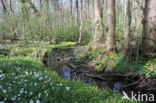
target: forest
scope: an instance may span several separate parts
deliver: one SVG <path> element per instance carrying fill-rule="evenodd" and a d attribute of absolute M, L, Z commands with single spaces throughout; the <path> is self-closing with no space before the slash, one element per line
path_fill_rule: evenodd
<path fill-rule="evenodd" d="M 156 0 L 0 0 L 0 103 L 155 103 L 156 101 L 156 21 Z"/>

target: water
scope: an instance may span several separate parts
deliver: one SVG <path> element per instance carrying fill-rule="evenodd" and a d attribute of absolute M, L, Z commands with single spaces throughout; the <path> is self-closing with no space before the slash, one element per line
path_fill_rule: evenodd
<path fill-rule="evenodd" d="M 111 89 L 112 91 L 116 93 L 120 93 L 121 88 L 122 86 L 121 87 L 121 82 L 115 81 L 109 81 L 111 80 L 105 81 L 101 80 L 87 76 L 82 72 L 73 72 L 72 69 L 65 65 L 64 64 L 61 68 L 60 66 L 59 72 L 58 72 L 60 76 L 66 80 L 71 79 L 71 80 L 80 81 L 86 83 L 90 85 L 96 86 L 102 89 L 103 88 L 107 89 Z"/>

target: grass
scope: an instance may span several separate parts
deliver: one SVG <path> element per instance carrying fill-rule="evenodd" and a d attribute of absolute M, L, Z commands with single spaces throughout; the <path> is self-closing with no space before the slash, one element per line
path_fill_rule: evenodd
<path fill-rule="evenodd" d="M 113 91 L 103 89 L 99 89 L 96 87 L 91 86 L 80 82 L 77 82 L 69 80 L 64 80 L 60 77 L 58 75 L 56 72 L 44 66 L 40 60 L 40 59 L 31 57 L 31 52 L 30 55 L 26 56 L 18 55 L 10 55 L 8 56 L 0 55 L 0 103 L 134 103 L 134 102 L 120 99 L 123 98 L 118 94 L 111 92 Z M 46 48 L 47 50 L 56 47 L 62 47 L 66 46 L 73 45 L 73 43 L 63 43 L 63 45 L 57 45 L 43 44 L 39 47 L 37 48 L 42 48 L 41 51 L 45 49 Z M 31 46 L 20 47 L 16 45 L 12 45 L 10 49 L 11 50 L 17 50 L 18 52 L 24 50 L 31 49 Z"/>

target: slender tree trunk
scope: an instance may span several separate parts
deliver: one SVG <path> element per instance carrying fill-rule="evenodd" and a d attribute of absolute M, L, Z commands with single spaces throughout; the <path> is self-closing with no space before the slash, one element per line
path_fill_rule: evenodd
<path fill-rule="evenodd" d="M 8 6 L 9 6 L 8 10 L 10 14 L 13 13 L 12 4 L 11 0 L 7 0 Z"/>
<path fill-rule="evenodd" d="M 129 49 L 130 35 L 131 24 L 131 20 L 132 16 L 131 17 L 132 10 L 131 12 L 132 8 L 131 10 L 132 6 L 132 2 L 131 1 L 133 0 L 126 0 L 125 3 L 125 19 L 124 17 L 125 21 L 125 25 L 124 30 L 125 28 L 124 32 L 125 30 L 124 41 L 125 41 L 124 44 L 125 47 L 124 47 L 126 51 Z"/>
<path fill-rule="evenodd" d="M 71 16 L 73 12 L 73 3 L 72 5 L 73 1 L 74 0 L 70 0 L 69 2 L 70 8 L 70 12 Z"/>
<path fill-rule="evenodd" d="M 102 43 L 104 38 L 103 26 L 102 21 L 102 12 L 100 8 L 100 4 L 99 0 L 94 0 L 94 8 L 95 22 L 95 32 L 93 36 L 93 44 L 95 49 L 98 44 L 99 46 L 99 43 Z"/>
<path fill-rule="evenodd" d="M 29 3 L 31 7 L 36 15 L 36 16 L 40 16 L 40 14 L 38 10 L 32 2 L 33 1 L 29 0 Z"/>
<path fill-rule="evenodd" d="M 79 43 L 80 45 L 82 37 L 82 33 L 83 21 L 82 17 L 83 7 L 83 0 L 81 0 L 81 4 L 80 15 L 80 31 L 78 44 Z"/>
<path fill-rule="evenodd" d="M 115 35 L 116 21 L 116 17 L 115 4 L 115 0 L 107 0 L 107 30 L 108 28 L 107 33 L 107 50 L 109 51 L 116 50 Z"/>
<path fill-rule="evenodd" d="M 79 3 L 78 2 L 79 0 L 74 1 L 76 2 L 76 14 L 77 16 L 76 16 L 76 24 L 78 29 L 79 24 Z M 79 30 L 77 29 L 77 31 L 76 31 L 76 35 L 79 35 Z M 77 39 L 75 38 L 75 39 Z M 76 36 L 75 36 L 76 37 Z"/>
<path fill-rule="evenodd" d="M 6 6 L 3 0 L 1 0 L 2 7 L 3 9 L 3 13 L 6 14 L 8 13 Z"/>
<path fill-rule="evenodd" d="M 76 5 L 77 17 L 77 27 L 79 23 L 79 5 L 78 0 L 76 0 Z"/>

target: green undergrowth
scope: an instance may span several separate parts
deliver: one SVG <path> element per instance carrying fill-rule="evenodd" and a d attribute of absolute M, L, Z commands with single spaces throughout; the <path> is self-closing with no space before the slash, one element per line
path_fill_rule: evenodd
<path fill-rule="evenodd" d="M 133 60 L 128 60 L 126 55 L 122 54 L 117 54 L 113 55 L 113 54 L 108 56 L 104 54 L 105 55 L 102 55 L 99 59 L 99 55 L 103 54 L 102 53 L 102 51 L 89 51 L 87 52 L 79 55 L 75 58 L 79 61 L 85 61 L 90 62 L 94 65 L 96 70 L 101 71 L 105 70 L 105 71 L 122 72 L 133 74 L 143 74 L 147 76 L 145 77 L 156 77 L 156 59 L 152 58 L 139 57 L 136 61 L 136 58 L 131 59 Z"/>
<path fill-rule="evenodd" d="M 63 79 L 59 77 L 57 73 L 44 66 L 40 60 L 38 59 L 34 59 L 30 57 L 18 56 L 7 56 L 0 55 L 0 101 L 4 101 L 1 103 L 27 103 L 25 102 L 38 103 L 132 103 L 134 102 L 122 100 L 120 95 L 113 93 L 109 90 L 99 89 L 96 87 L 90 86 L 84 83 L 67 80 L 63 80 Z"/>
<path fill-rule="evenodd" d="M 52 50 L 54 48 L 68 47 L 77 44 L 74 42 L 61 42 L 60 44 L 54 45 L 47 42 L 39 43 L 30 43 L 19 41 L 20 42 L 10 43 L 12 44 L 7 44 L 3 46 L 1 46 L 0 45 L 1 49 L 8 50 L 10 53 L 10 55 L 19 56 L 17 55 L 28 56 L 42 58 L 46 51 L 47 52 L 48 50 Z"/>
<path fill-rule="evenodd" d="M 109 65 L 112 69 L 113 67 L 113 71 L 118 72 L 128 72 L 132 74 L 144 74 L 147 78 L 150 77 L 156 77 L 156 59 L 152 58 L 149 58 L 139 57 L 138 60 L 135 59 L 128 61 L 126 56 L 124 55 L 118 55 L 116 56 L 109 56 L 110 61 L 113 61 L 114 64 L 111 64 L 111 62 L 108 63 L 110 63 Z"/>

